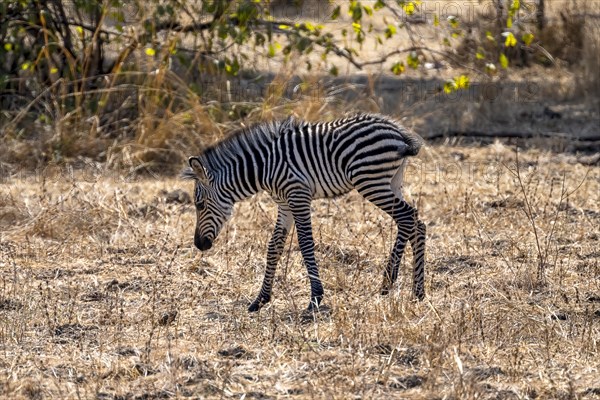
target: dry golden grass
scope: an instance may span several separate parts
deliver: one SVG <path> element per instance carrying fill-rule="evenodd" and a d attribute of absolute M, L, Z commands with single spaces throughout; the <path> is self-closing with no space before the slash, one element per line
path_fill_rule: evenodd
<path fill-rule="evenodd" d="M 457 65 L 440 56 L 423 58 L 417 70 L 409 68 L 399 77 L 392 76 L 390 70 L 392 63 L 407 60 L 404 53 L 358 71 L 344 59 L 330 55 L 342 75 L 336 79 L 326 76 L 329 66 L 316 51 L 306 58 L 294 53 L 287 62 L 281 51 L 271 58 L 265 56 L 266 48 L 248 46 L 234 47 L 228 51 L 243 50 L 250 58 L 245 69 L 235 77 L 198 69 L 202 61 L 171 56 L 165 46 L 162 53 L 149 58 L 142 47 L 133 52 L 122 72 L 104 76 L 86 92 L 72 92 L 73 84 L 80 85 L 82 81 L 59 80 L 39 92 L 45 93 L 23 103 L 21 97 L 5 101 L 7 109 L 0 111 L 0 136 L 2 140 L 0 171 L 2 175 L 64 163 L 78 166 L 99 163 L 108 168 L 139 172 L 173 173 L 176 166 L 230 129 L 271 118 L 285 118 L 291 114 L 308 119 L 333 119 L 347 110 L 382 112 L 403 119 L 425 137 L 462 134 L 482 134 L 486 136 L 511 134 L 534 135 L 554 134 L 558 137 L 590 139 L 592 152 L 598 149 L 599 106 L 599 26 L 596 17 L 600 2 L 555 0 L 547 3 L 548 37 L 535 37 L 545 46 L 551 45 L 572 55 L 572 65 L 561 59 L 550 68 L 533 63 L 529 69 L 514 66 L 492 78 L 473 72 L 474 64 Z M 271 2 L 278 18 L 295 21 L 304 19 L 325 24 L 325 31 L 332 33 L 339 44 L 359 48 L 362 61 L 373 61 L 394 50 L 425 46 L 437 51 L 450 50 L 442 41 L 448 35 L 455 50 L 454 58 L 473 57 L 489 24 L 495 23 L 490 2 L 425 1 L 412 18 L 430 23 L 414 25 L 410 38 L 403 27 L 392 39 L 379 46 L 372 36 L 361 47 L 352 34 L 342 35 L 342 30 L 348 28 L 351 18 L 345 11 L 336 21 L 330 19 L 331 8 L 323 2 L 299 1 L 300 8 L 285 2 Z M 442 90 L 446 80 L 465 72 L 470 74 L 472 85 L 467 90 L 446 96 Z M 381 10 L 372 17 L 364 16 L 364 26 L 372 22 L 376 33 L 396 18 L 388 11 Z M 452 38 L 450 25 L 444 20 L 447 14 L 456 15 L 471 33 Z M 129 10 L 127 14 L 133 27 L 150 15 L 148 10 L 136 14 Z M 576 140 L 570 140 L 562 149 L 570 151 L 591 150 Z M 522 22 L 532 22 L 534 8 L 526 8 L 523 1 Z M 442 25 L 436 29 L 431 23 L 434 13 L 440 14 Z M 194 48 L 192 37 L 182 36 L 182 44 Z M 425 61 L 439 63 L 441 69 L 425 67 Z M 303 62 L 309 58 L 314 66 L 309 73 Z M 283 36 L 273 39 L 284 43 Z"/>
<path fill-rule="evenodd" d="M 419 206 L 421 216 L 428 225 L 427 282 L 428 298 L 419 304 L 410 297 L 410 256 L 404 260 L 401 276 L 390 297 L 377 295 L 394 234 L 392 220 L 354 193 L 340 199 L 314 202 L 314 232 L 329 312 L 308 323 L 299 317 L 308 300 L 309 287 L 296 240 L 289 242 L 277 273 L 273 302 L 258 314 L 248 315 L 246 307 L 256 294 L 262 277 L 267 242 L 275 219 L 275 205 L 263 194 L 242 203 L 210 252 L 202 254 L 193 247 L 194 210 L 185 195 L 173 191 L 190 189 L 190 183 L 168 178 L 135 178 L 54 171 L 7 179 L 1 183 L 0 211 L 1 240 L 0 255 L 0 397 L 33 399 L 54 398 L 145 399 L 178 397 L 267 399 L 272 398 L 477 398 L 496 399 L 531 398 L 597 398 L 600 394 L 600 253 L 598 247 L 600 219 L 600 168 L 582 165 L 565 156 L 533 150 L 519 154 L 519 184 L 513 149 L 499 144 L 481 148 L 426 147 L 407 171 L 407 196 Z"/>

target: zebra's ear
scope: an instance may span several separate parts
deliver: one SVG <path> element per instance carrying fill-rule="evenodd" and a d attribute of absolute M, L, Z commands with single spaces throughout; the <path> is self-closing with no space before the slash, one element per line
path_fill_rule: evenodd
<path fill-rule="evenodd" d="M 208 175 L 207 171 L 198 158 L 199 157 L 190 157 L 188 160 L 189 165 L 191 168 L 195 176 L 195 179 L 199 180 L 201 183 L 208 184 L 209 182 Z"/>

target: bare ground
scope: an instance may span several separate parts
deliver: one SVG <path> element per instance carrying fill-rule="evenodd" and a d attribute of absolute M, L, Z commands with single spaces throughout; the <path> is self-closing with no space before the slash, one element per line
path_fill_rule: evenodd
<path fill-rule="evenodd" d="M 600 219 L 600 169 L 564 156 L 532 150 L 519 154 L 519 184 L 514 149 L 496 144 L 481 148 L 427 147 L 407 171 L 407 196 L 415 202 L 428 226 L 427 279 L 428 298 L 419 304 L 410 297 L 410 255 L 404 260 L 401 276 L 391 295 L 383 298 L 377 294 L 395 230 L 390 219 L 355 193 L 335 200 L 314 202 L 314 231 L 329 311 L 308 322 L 300 317 L 308 299 L 308 283 L 295 238 L 288 244 L 277 275 L 273 302 L 257 314 L 248 315 L 245 308 L 257 293 L 263 271 L 266 246 L 275 217 L 274 204 L 263 194 L 241 204 L 211 251 L 202 255 L 192 245 L 194 210 L 185 193 L 191 190 L 188 182 L 164 178 L 132 179 L 118 175 L 47 170 L 35 176 L 12 177 L 1 182 L 0 213 L 1 234 L 0 261 L 0 398 L 55 398 L 142 399 L 165 398 L 432 398 L 597 398 L 600 394 L 600 254 L 598 246 Z"/>

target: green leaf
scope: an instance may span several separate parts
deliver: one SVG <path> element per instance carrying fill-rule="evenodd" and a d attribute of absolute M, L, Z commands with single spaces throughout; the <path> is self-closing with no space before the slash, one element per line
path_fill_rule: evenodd
<path fill-rule="evenodd" d="M 507 19 L 506 23 L 506 27 L 510 29 L 511 27 L 512 29 L 512 17 L 509 16 Z"/>
<path fill-rule="evenodd" d="M 27 62 L 26 62 L 22 64 L 21 67 L 22 70 L 26 70 L 32 68 L 32 67 L 31 63 Z"/>
<path fill-rule="evenodd" d="M 385 3 L 381 0 L 377 0 L 374 6 L 374 10 L 378 11 L 379 10 L 385 7 Z"/>
<path fill-rule="evenodd" d="M 414 2 L 410 1 L 410 2 L 404 4 L 403 7 L 404 12 L 408 15 L 413 15 L 416 9 Z"/>
<path fill-rule="evenodd" d="M 54 67 L 53 66 L 50 70 L 50 73 L 53 74 L 58 73 L 58 68 Z"/>
<path fill-rule="evenodd" d="M 499 57 L 499 61 L 502 68 L 507 69 L 509 65 L 509 61 L 505 54 L 503 53 L 501 53 Z"/>
<path fill-rule="evenodd" d="M 511 5 L 509 9 L 509 16 L 511 17 L 515 15 L 518 11 L 520 8 L 520 1 L 518 0 L 513 0 Z"/>
<path fill-rule="evenodd" d="M 388 24 L 385 30 L 385 35 L 386 39 L 387 39 L 391 38 L 395 33 L 396 35 L 397 30 L 395 26 L 391 24 Z"/>
<path fill-rule="evenodd" d="M 446 81 L 443 88 L 445 93 L 449 94 L 456 91 L 468 88 L 470 83 L 468 76 L 464 75 L 459 76 L 454 78 L 450 80 Z"/>
<path fill-rule="evenodd" d="M 359 21 L 362 17 L 362 8 L 360 2 L 354 1 L 352 1 L 349 7 L 349 11 L 348 13 L 352 18 L 353 22 Z"/>
<path fill-rule="evenodd" d="M 457 17 L 452 15 L 451 15 L 447 17 L 447 19 L 452 28 L 456 29 L 458 26 L 459 25 L 459 21 Z"/>
<path fill-rule="evenodd" d="M 255 41 L 255 45 L 259 46 L 263 46 L 266 41 L 266 40 L 265 36 L 261 33 L 256 32 L 255 35 L 254 39 Z"/>
<path fill-rule="evenodd" d="M 408 66 L 414 69 L 417 69 L 419 65 L 419 61 L 417 53 L 413 51 L 408 55 L 407 62 Z"/>
<path fill-rule="evenodd" d="M 338 76 L 339 72 L 337 67 L 334 65 L 330 68 L 329 73 L 334 76 Z"/>
<path fill-rule="evenodd" d="M 363 6 L 364 11 L 368 14 L 366 15 L 372 16 L 373 14 L 373 9 L 369 6 Z"/>
<path fill-rule="evenodd" d="M 296 43 L 296 49 L 302 53 L 306 51 L 309 52 L 311 51 L 312 47 L 311 48 L 312 42 L 309 38 L 305 37 L 301 37 Z"/>
<path fill-rule="evenodd" d="M 523 42 L 526 46 L 530 46 L 534 38 L 534 35 L 531 33 L 524 33 L 522 37 Z"/>
<path fill-rule="evenodd" d="M 331 20 L 335 20 L 339 18 L 341 9 L 341 6 L 337 5 L 332 12 L 331 16 Z"/>
<path fill-rule="evenodd" d="M 228 37 L 229 33 L 228 27 L 225 25 L 224 24 L 220 24 L 218 27 L 217 31 L 218 35 L 219 38 L 224 40 Z"/>
<path fill-rule="evenodd" d="M 396 62 L 391 68 L 392 73 L 396 74 L 394 75 L 399 75 L 403 73 L 405 70 L 405 66 L 404 62 Z"/>
<path fill-rule="evenodd" d="M 12 43 L 4 43 L 4 49 L 8 52 L 12 51 L 13 47 Z"/>
<path fill-rule="evenodd" d="M 481 60 L 485 59 L 485 55 L 480 51 L 477 51 L 476 55 L 476 59 Z"/>
<path fill-rule="evenodd" d="M 151 57 L 155 55 L 156 53 L 156 51 L 152 48 L 147 48 L 146 47 L 145 52 L 146 55 Z"/>
<path fill-rule="evenodd" d="M 492 42 L 496 42 L 495 38 L 494 37 L 490 31 L 486 31 L 486 39 Z"/>
<path fill-rule="evenodd" d="M 240 69 L 240 65 L 238 60 L 236 56 L 233 60 L 226 59 L 225 62 L 225 71 L 229 74 L 235 76 L 237 75 Z"/>
<path fill-rule="evenodd" d="M 449 80 L 445 82 L 443 89 L 446 94 L 449 94 L 455 91 L 456 89 L 455 83 L 453 80 Z"/>
<path fill-rule="evenodd" d="M 508 32 L 504 35 L 506 36 L 505 42 L 505 46 L 508 47 L 513 47 L 517 45 L 517 40 L 515 36 L 514 36 L 512 32 Z"/>
<path fill-rule="evenodd" d="M 439 25 L 439 18 L 437 14 L 434 15 L 433 25 L 436 27 L 440 26 Z"/>
<path fill-rule="evenodd" d="M 458 89 L 466 89 L 468 88 L 470 84 L 469 77 L 465 75 L 460 75 L 459 77 L 455 78 L 454 79 L 455 82 Z"/>

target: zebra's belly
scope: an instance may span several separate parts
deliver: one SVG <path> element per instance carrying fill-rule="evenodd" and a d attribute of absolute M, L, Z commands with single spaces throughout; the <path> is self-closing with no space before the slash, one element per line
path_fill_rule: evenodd
<path fill-rule="evenodd" d="M 336 183 L 328 182 L 325 184 L 315 183 L 313 189 L 313 199 L 326 198 L 331 198 L 343 195 L 351 191 L 353 188 L 350 182 Z"/>

